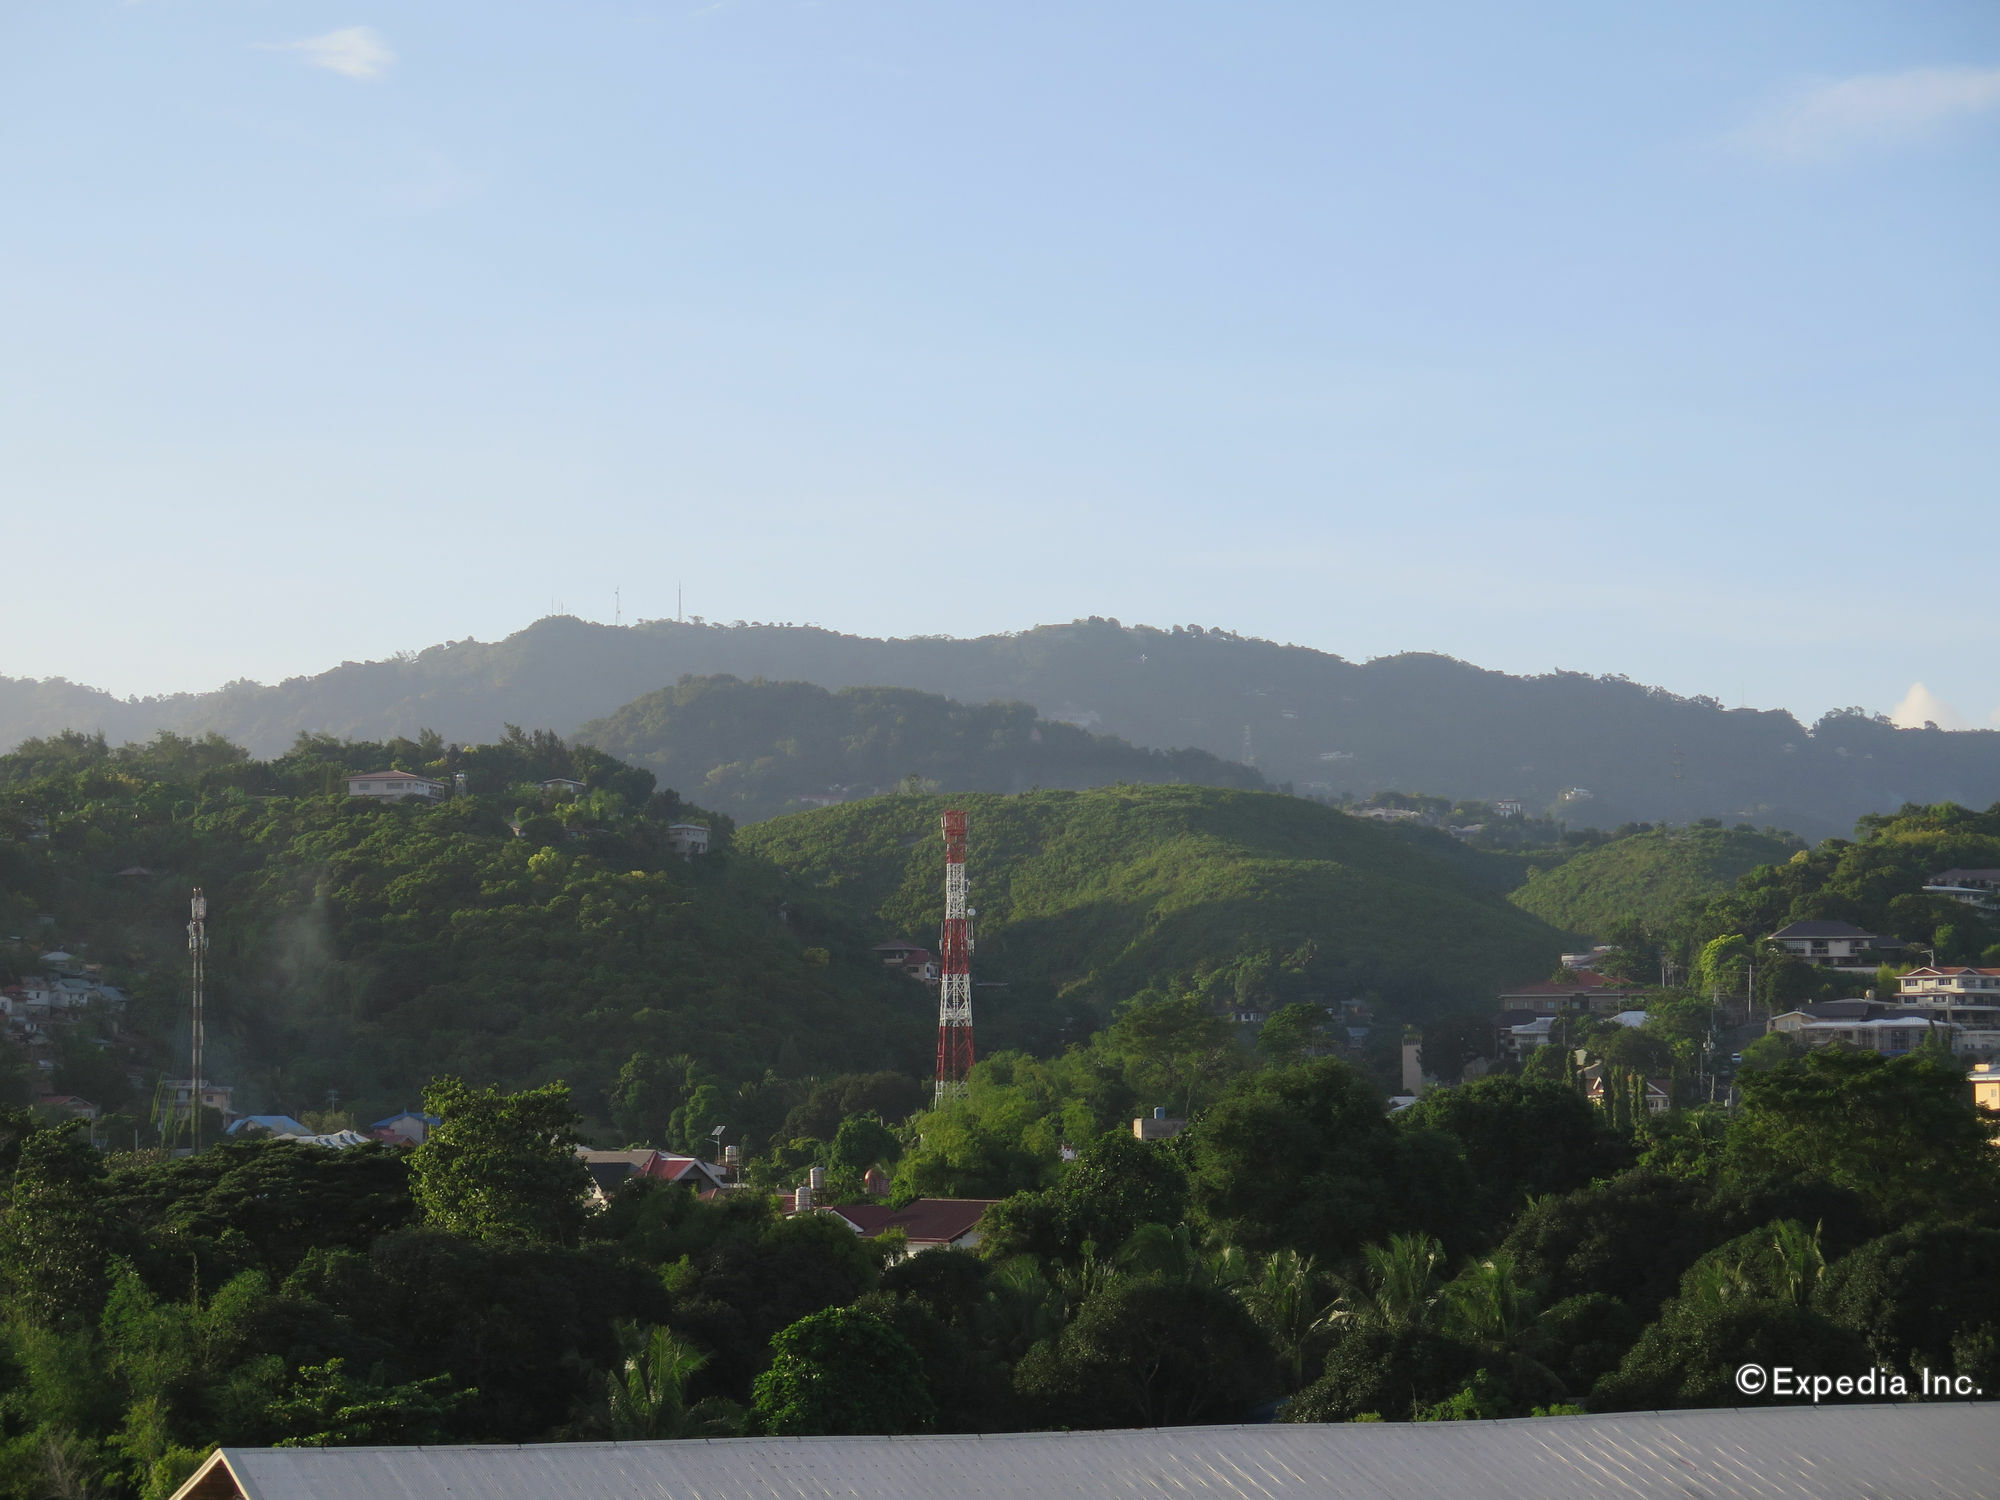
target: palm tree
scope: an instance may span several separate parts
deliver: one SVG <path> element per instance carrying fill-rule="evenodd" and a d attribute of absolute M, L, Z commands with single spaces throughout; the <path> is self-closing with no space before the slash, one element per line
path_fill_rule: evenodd
<path fill-rule="evenodd" d="M 1496 1252 L 1492 1257 L 1471 1264 L 1441 1292 L 1443 1322 L 1447 1330 L 1458 1337 L 1510 1347 L 1533 1322 L 1536 1300 L 1531 1289 L 1520 1282 L 1513 1257 L 1505 1252 Z"/>
<path fill-rule="evenodd" d="M 1392 1235 L 1387 1244 L 1363 1247 L 1366 1267 L 1364 1282 L 1343 1282 L 1343 1290 L 1322 1320 L 1329 1328 L 1361 1326 L 1394 1329 L 1428 1325 L 1437 1309 L 1439 1275 L 1444 1259 L 1443 1247 L 1434 1237 L 1420 1233 Z"/>
<path fill-rule="evenodd" d="M 1304 1385 L 1304 1373 L 1312 1348 L 1325 1328 L 1328 1308 L 1319 1297 L 1319 1276 L 1313 1258 L 1285 1248 L 1265 1256 L 1252 1275 L 1237 1279 L 1232 1289 L 1268 1337 L 1288 1378 L 1289 1388 L 1295 1390 Z"/>
<path fill-rule="evenodd" d="M 608 1424 L 614 1440 L 648 1440 L 737 1435 L 742 1429 L 743 1410 L 736 1403 L 720 1398 L 708 1398 L 689 1408 L 686 1402 L 687 1384 L 709 1362 L 707 1356 L 663 1326 L 640 1330 L 636 1324 L 620 1324 L 617 1331 L 626 1356 L 623 1372 L 606 1375 Z"/>
<path fill-rule="evenodd" d="M 1780 1290 L 1786 1300 L 1799 1305 L 1806 1305 L 1827 1268 L 1821 1244 L 1823 1221 L 1808 1234 L 1801 1221 L 1786 1219 L 1773 1224 L 1773 1247 L 1778 1264 Z"/>

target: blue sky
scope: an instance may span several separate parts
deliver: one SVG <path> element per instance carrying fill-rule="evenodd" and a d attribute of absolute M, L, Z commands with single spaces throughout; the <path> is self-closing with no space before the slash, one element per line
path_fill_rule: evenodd
<path fill-rule="evenodd" d="M 1762 706 L 1890 708 L 1925 683 L 1931 718 L 1981 725 L 2000 710 L 1985 597 L 2000 476 L 1995 249 L 2000 233 L 2000 10 L 1986 3 L 1577 5 L 680 0 L 552 5 L 50 0 L 0 18 L 0 523 L 12 561 L 0 670 L 146 692 L 282 677 L 450 638 L 499 636 L 551 610 L 629 619 L 687 612 L 885 633 L 978 633 L 1091 614 L 1221 626 L 1361 657 L 1427 648 L 1502 669 L 1606 671 Z"/>

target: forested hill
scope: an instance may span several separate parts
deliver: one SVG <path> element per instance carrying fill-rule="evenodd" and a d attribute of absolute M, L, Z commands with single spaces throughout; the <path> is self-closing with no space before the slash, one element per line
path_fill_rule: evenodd
<path fill-rule="evenodd" d="M 1489 1004 L 1500 985 L 1548 975 L 1562 950 L 1559 935 L 1463 868 L 1464 850 L 1449 859 L 1390 829 L 1280 795 L 1180 786 L 953 798 L 969 815 L 971 905 L 978 911 L 976 978 L 1007 984 L 997 1008 L 1038 1007 L 1053 997 L 1082 1024 L 1147 987 L 1189 988 L 1218 1001 L 1260 1009 L 1308 999 L 1328 1003 L 1372 993 L 1391 1015 L 1411 1018 Z M 892 797 L 781 818 L 741 831 L 740 844 L 787 872 L 801 893 L 839 903 L 861 919 L 927 944 L 942 916 L 939 820 L 945 798 Z"/>
<path fill-rule="evenodd" d="M 1614 930 L 1634 922 L 1653 932 L 1665 931 L 1691 904 L 1697 905 L 1734 888 L 1738 880 L 1758 867 L 1787 861 L 1803 844 L 1784 835 L 1714 827 L 1647 830 L 1577 854 L 1555 868 L 1538 872 L 1510 895 L 1515 904 L 1558 927 L 1576 934 L 1608 939 Z"/>
<path fill-rule="evenodd" d="M 1812 838 L 1848 832 L 1863 813 L 1912 801 L 1984 805 L 2000 798 L 2000 731 L 1901 731 L 1859 712 L 1833 715 L 1808 728 L 1783 711 L 1732 710 L 1625 681 L 1564 673 L 1519 678 L 1420 653 L 1355 664 L 1330 654 L 1191 627 L 1162 630 L 1094 620 L 968 640 L 858 638 L 812 627 L 654 623 L 616 629 L 560 616 L 492 644 L 462 640 L 386 662 L 354 663 L 271 687 L 241 682 L 211 693 L 128 703 L 69 683 L 0 679 L 0 745 L 67 727 L 103 730 L 113 741 L 147 737 L 157 728 L 220 732 L 260 754 L 280 754 L 302 730 L 373 740 L 432 727 L 460 743 L 493 740 L 507 723 L 549 725 L 564 733 L 691 674 L 920 689 L 968 703 L 1008 700 L 1145 747 L 1194 747 L 1254 765 L 1270 781 L 1325 794 L 1397 788 L 1459 798 L 1518 798 L 1578 826 L 1717 818 L 1786 827 Z"/>
<path fill-rule="evenodd" d="M 1260 774 L 1202 751 L 1145 749 L 1042 717 L 1024 703 L 964 705 L 934 694 L 896 688 L 847 688 L 835 693 L 807 683 L 748 682 L 726 676 L 685 679 L 676 686 L 643 696 L 608 717 L 584 724 L 576 737 L 626 761 L 645 766 L 676 786 L 696 787 L 703 802 L 746 822 L 808 805 L 800 798 L 847 798 L 887 792 L 912 775 L 944 792 L 1079 788 L 1123 782 L 1263 787 Z"/>
<path fill-rule="evenodd" d="M 308 745 L 274 762 L 254 762 L 226 743 L 167 742 L 109 752 L 96 742 L 41 744 L 0 760 L 0 936 L 37 935 L 0 944 L 0 983 L 32 969 L 37 949 L 57 947 L 93 963 L 133 998 L 126 1016 L 92 1016 L 54 1039 L 55 1084 L 135 1123 L 146 1119 L 154 1079 L 186 1067 L 186 907 L 191 886 L 205 888 L 210 919 L 208 1076 L 234 1086 L 238 1111 L 305 1114 L 335 1105 L 365 1121 L 416 1104 L 425 1083 L 440 1072 L 516 1087 L 566 1079 L 600 1136 L 625 1123 L 615 1097 L 636 1082 L 659 1106 L 650 1129 L 665 1143 L 707 1138 L 675 1109 L 727 1116 L 737 1131 L 774 1129 L 813 1075 L 885 1069 L 921 1075 L 930 1055 L 936 997 L 882 970 L 872 930 L 824 919 L 811 901 L 784 895 L 770 866 L 729 847 L 728 823 L 655 788 L 651 774 L 541 735 L 460 751 L 422 742 Z M 436 805 L 384 805 L 343 795 L 341 774 L 394 762 L 441 777 L 465 773 L 468 791 Z M 673 855 L 666 826 L 688 817 L 712 824 L 713 853 L 690 862 Z M 0 1044 L 0 1105 L 25 1103 L 24 1056 Z M 540 792 L 538 781 L 560 776 L 587 782 L 583 797 Z"/>

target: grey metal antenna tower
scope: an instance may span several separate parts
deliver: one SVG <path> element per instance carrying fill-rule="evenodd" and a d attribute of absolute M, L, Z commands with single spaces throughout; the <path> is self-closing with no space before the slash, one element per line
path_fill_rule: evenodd
<path fill-rule="evenodd" d="M 194 888 L 190 905 L 191 920 L 188 926 L 188 942 L 191 972 L 191 1024 L 190 1139 L 191 1149 L 198 1151 L 203 1085 L 205 1028 L 204 1023 L 204 983 L 205 955 L 208 945 L 206 930 L 206 902 L 201 888 Z"/>

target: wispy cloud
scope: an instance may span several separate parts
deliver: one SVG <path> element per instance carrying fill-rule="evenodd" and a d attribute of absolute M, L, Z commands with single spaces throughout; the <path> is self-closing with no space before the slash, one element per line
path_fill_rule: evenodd
<path fill-rule="evenodd" d="M 1902 699 L 1891 712 L 1890 719 L 1900 728 L 1923 728 L 1927 723 L 1935 723 L 1940 729 L 1959 730 L 1974 727 L 1953 705 L 1938 697 L 1921 681 L 1912 684 Z"/>
<path fill-rule="evenodd" d="M 358 80 L 371 81 L 384 77 L 397 58 L 379 34 L 370 27 L 359 26 L 339 29 L 299 41 L 270 45 L 265 49 L 296 53 L 310 64 Z"/>
<path fill-rule="evenodd" d="M 1903 144 L 1930 136 L 1950 122 L 2000 107 L 2000 68 L 1934 67 L 1852 77 L 1809 86 L 1765 112 L 1739 135 L 1739 143 L 1759 154 L 1779 160 L 1824 160 L 1867 148 Z"/>

